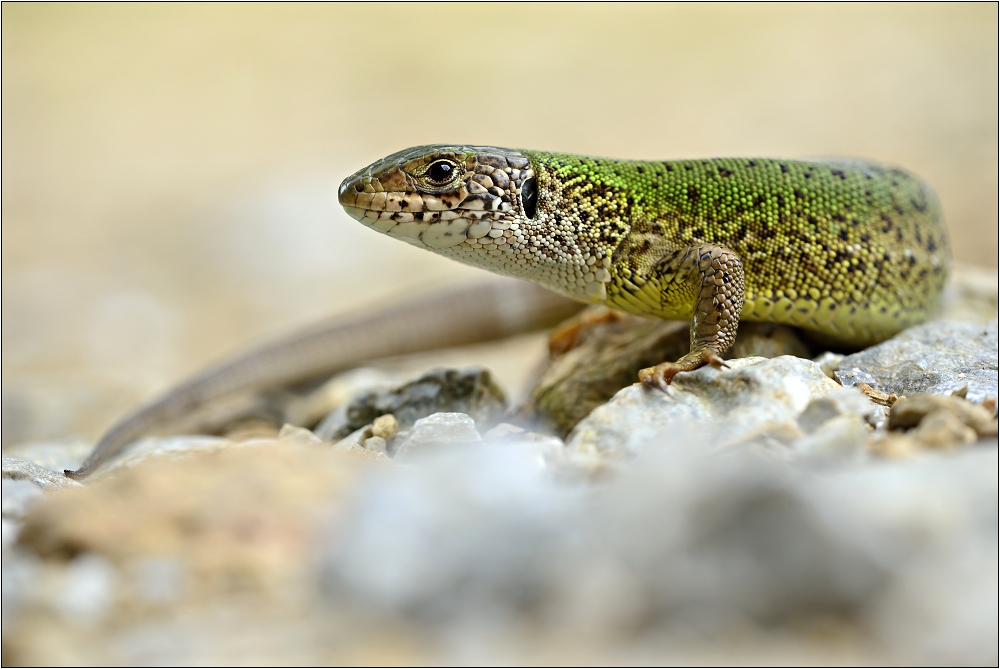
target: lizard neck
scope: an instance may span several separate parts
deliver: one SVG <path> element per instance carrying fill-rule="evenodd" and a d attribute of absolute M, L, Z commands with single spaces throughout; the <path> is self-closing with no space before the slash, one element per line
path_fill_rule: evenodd
<path fill-rule="evenodd" d="M 530 160 L 537 182 L 537 206 L 533 216 L 520 215 L 512 219 L 508 229 L 502 231 L 511 244 L 486 252 L 471 242 L 434 251 L 459 261 L 500 274 L 529 280 L 579 301 L 602 304 L 608 297 L 607 288 L 614 272 L 613 255 L 630 231 L 629 221 L 635 197 L 623 183 L 613 183 L 614 169 L 629 165 L 622 162 L 532 151 L 521 151 Z"/>

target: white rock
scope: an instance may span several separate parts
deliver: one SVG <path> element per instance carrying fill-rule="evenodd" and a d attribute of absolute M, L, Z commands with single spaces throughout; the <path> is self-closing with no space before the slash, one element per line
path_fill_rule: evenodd
<path fill-rule="evenodd" d="M 799 425 L 806 433 L 812 433 L 822 426 L 826 421 L 842 416 L 851 416 L 860 417 L 873 426 L 881 426 L 887 419 L 887 409 L 873 402 L 859 390 L 855 388 L 837 388 L 824 396 L 811 400 L 797 419 Z"/>
<path fill-rule="evenodd" d="M 749 358 L 726 361 L 732 369 L 720 370 L 708 367 L 675 376 L 669 395 L 637 384 L 621 390 L 606 404 L 597 408 L 574 428 L 567 440 L 567 450 L 585 453 L 634 454 L 663 431 L 669 423 L 694 422 L 705 424 L 705 444 L 719 446 L 752 437 L 755 431 L 772 429 L 799 434 L 795 419 L 813 399 L 824 396 L 840 387 L 813 362 L 790 356 L 781 356 L 773 359 Z"/>
<path fill-rule="evenodd" d="M 284 441 L 290 441 L 305 444 L 323 444 L 322 440 L 308 429 L 287 423 L 285 423 L 280 430 L 278 435 L 278 439 Z"/>
<path fill-rule="evenodd" d="M 54 472 L 29 461 L 16 458 L 3 457 L 2 462 L 2 474 L 4 481 L 11 480 L 27 481 L 36 486 L 45 493 L 51 493 L 65 488 L 81 486 L 75 481 L 68 478 L 61 472 Z"/>
<path fill-rule="evenodd" d="M 815 358 L 814 361 L 830 379 L 835 379 L 834 373 L 838 368 L 845 355 L 826 351 Z"/>
<path fill-rule="evenodd" d="M 396 446 L 395 458 L 402 460 L 417 458 L 443 451 L 461 448 L 474 448 L 484 446 L 483 441 L 475 427 L 475 423 L 470 416 L 460 413 L 436 413 L 425 418 L 417 420 L 403 441 Z"/>
<path fill-rule="evenodd" d="M 946 395 L 966 387 L 966 399 L 975 403 L 998 396 L 998 326 L 995 320 L 987 324 L 935 321 L 912 327 L 883 343 L 846 357 L 840 362 L 835 377 L 845 386 L 854 386 L 863 381 L 880 391 L 901 396 L 921 393 Z"/>

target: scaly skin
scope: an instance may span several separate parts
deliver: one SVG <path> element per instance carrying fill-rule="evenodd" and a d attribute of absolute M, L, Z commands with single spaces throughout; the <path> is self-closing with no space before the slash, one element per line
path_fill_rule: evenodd
<path fill-rule="evenodd" d="M 437 145 L 412 148 L 392 155 L 352 175 L 340 186 L 339 199 L 349 214 L 371 228 L 462 262 L 531 281 L 583 302 L 603 304 L 639 315 L 670 319 L 692 319 L 691 352 L 678 361 L 641 371 L 644 384 L 665 388 L 674 374 L 709 364 L 719 365 L 734 340 L 739 320 L 774 322 L 797 326 L 844 345 L 861 346 L 879 342 L 922 320 L 934 310 L 950 266 L 948 244 L 935 195 L 921 181 L 904 171 L 865 162 L 832 161 L 820 162 L 741 158 L 655 162 L 623 161 L 492 147 Z"/>

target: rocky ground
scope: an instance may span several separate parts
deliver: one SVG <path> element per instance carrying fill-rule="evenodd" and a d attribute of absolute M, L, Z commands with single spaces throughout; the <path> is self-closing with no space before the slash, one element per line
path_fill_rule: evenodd
<path fill-rule="evenodd" d="M 417 369 L 407 360 L 345 373 L 313 388 L 284 389 L 226 404 L 189 421 L 205 434 L 146 438 L 81 486 L 57 473 L 79 464 L 91 445 L 80 442 L 25 443 L 3 449 L 3 664 L 669 664 L 997 664 L 998 616 L 997 273 L 957 271 L 938 319 L 850 356 L 828 352 L 784 327 L 743 325 L 727 371 L 706 368 L 676 377 L 669 396 L 632 384 L 638 368 L 683 354 L 687 327 L 590 310 L 559 332 L 550 361 L 525 399 L 512 405 L 486 368 Z"/>

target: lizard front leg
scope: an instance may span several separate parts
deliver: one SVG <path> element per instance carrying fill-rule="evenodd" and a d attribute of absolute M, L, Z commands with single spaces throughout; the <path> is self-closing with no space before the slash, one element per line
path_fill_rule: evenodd
<path fill-rule="evenodd" d="M 639 379 L 645 386 L 665 390 L 676 373 L 695 370 L 707 364 L 717 367 L 725 367 L 722 356 L 729 350 L 735 339 L 744 299 L 744 273 L 742 264 L 737 254 L 728 248 L 710 244 L 677 251 L 661 261 L 655 269 L 657 274 L 667 279 L 663 286 L 663 302 L 668 305 L 679 299 L 690 299 L 693 291 L 693 319 L 690 333 L 691 351 L 676 362 L 667 362 L 639 371 Z"/>

